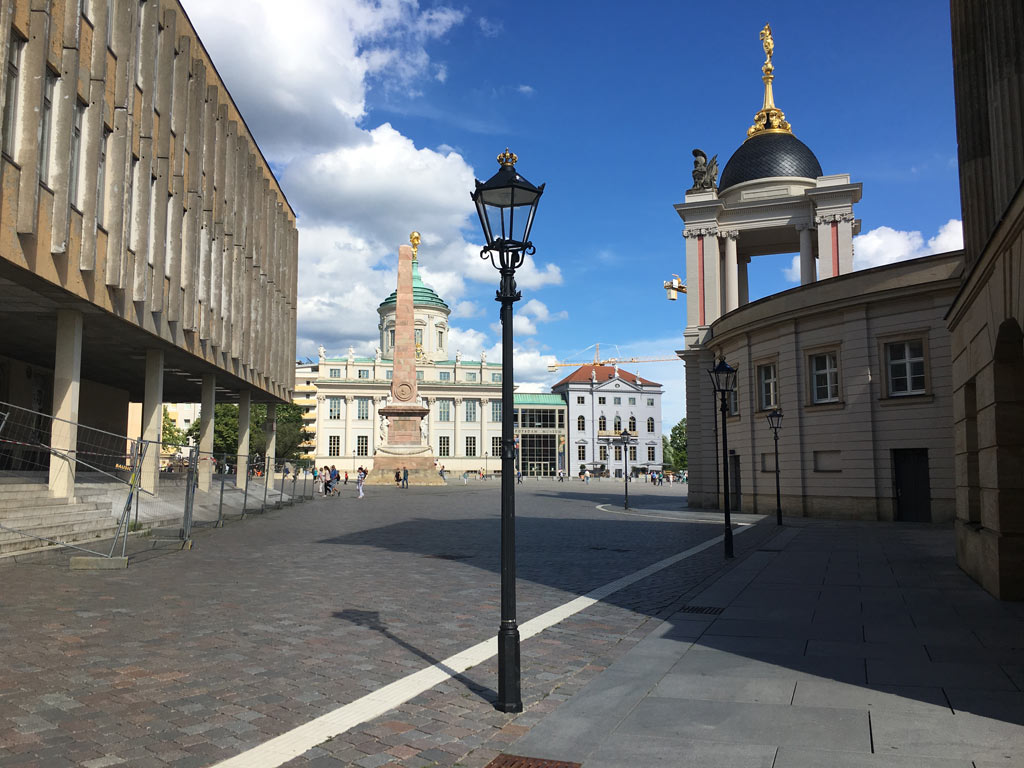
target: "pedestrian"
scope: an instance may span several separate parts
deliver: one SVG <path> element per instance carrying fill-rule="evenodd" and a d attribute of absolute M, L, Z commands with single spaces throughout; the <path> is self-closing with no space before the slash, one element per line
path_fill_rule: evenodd
<path fill-rule="evenodd" d="M 349 474 L 347 470 L 344 473 L 344 485 L 347 485 L 349 478 Z"/>
<path fill-rule="evenodd" d="M 585 484 L 589 484 L 591 476 L 590 469 L 586 469 L 584 475 L 584 480 Z"/>
<path fill-rule="evenodd" d="M 365 476 L 365 472 L 363 468 L 359 467 L 356 478 L 356 484 L 358 491 L 358 498 L 360 499 L 364 498 L 364 491 L 363 489 Z"/>
<path fill-rule="evenodd" d="M 521 470 L 517 470 L 517 484 L 522 484 L 522 474 Z"/>
<path fill-rule="evenodd" d="M 409 486 L 408 481 L 409 473 L 407 467 L 403 466 L 402 470 L 401 481 L 401 487 L 407 490 Z"/>
<path fill-rule="evenodd" d="M 340 475 L 334 464 L 333 466 L 332 464 L 330 472 L 332 495 L 336 496 L 340 494 L 339 482 L 340 480 Z"/>
<path fill-rule="evenodd" d="M 563 481 L 564 483 L 564 472 L 561 468 L 558 471 L 558 482 L 562 483 Z"/>
<path fill-rule="evenodd" d="M 462 478 L 464 482 L 464 485 L 468 484 L 468 471 L 464 471 L 462 475 Z"/>
<path fill-rule="evenodd" d="M 397 488 L 402 486 L 401 478 L 401 474 L 400 470 L 396 469 L 394 475 L 395 482 Z"/>

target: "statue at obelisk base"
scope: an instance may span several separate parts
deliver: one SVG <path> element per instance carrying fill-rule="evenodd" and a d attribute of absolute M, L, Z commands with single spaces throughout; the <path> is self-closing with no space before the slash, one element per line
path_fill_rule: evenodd
<path fill-rule="evenodd" d="M 414 323 L 413 274 L 412 266 L 420 240 L 419 233 L 413 232 L 410 237 L 411 246 L 405 244 L 399 248 L 399 255 L 391 393 L 388 404 L 377 412 L 387 433 L 386 444 L 377 448 L 374 458 L 374 466 L 367 479 L 369 483 L 393 483 L 396 470 L 401 471 L 408 470 L 410 485 L 444 485 L 437 471 L 431 446 L 423 444 L 421 423 L 430 410 L 418 404 Z"/>

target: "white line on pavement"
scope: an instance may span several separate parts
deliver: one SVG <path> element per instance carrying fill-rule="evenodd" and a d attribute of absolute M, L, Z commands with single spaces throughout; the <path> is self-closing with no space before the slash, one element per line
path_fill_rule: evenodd
<path fill-rule="evenodd" d="M 384 714 L 452 677 L 484 662 L 496 655 L 498 637 L 494 636 L 441 661 L 409 675 L 234 757 L 218 763 L 211 768 L 277 768 L 325 741 Z M 723 536 L 718 536 L 595 589 L 588 593 L 525 622 L 519 627 L 521 640 L 526 640 L 607 597 L 649 576 L 722 542 Z M 743 533 L 746 529 L 741 528 L 735 534 Z"/>
<path fill-rule="evenodd" d="M 681 517 L 663 514 L 648 514 L 632 511 L 621 510 L 606 504 L 600 504 L 595 507 L 603 512 L 627 516 L 640 517 L 652 519 L 668 520 L 679 522 L 694 522 L 723 523 L 723 518 L 719 517 L 696 517 L 701 513 L 680 510 L 678 514 L 691 516 Z M 756 523 L 734 521 L 732 525 L 739 526 L 749 526 Z M 758 519 L 764 517 L 762 514 Z"/>

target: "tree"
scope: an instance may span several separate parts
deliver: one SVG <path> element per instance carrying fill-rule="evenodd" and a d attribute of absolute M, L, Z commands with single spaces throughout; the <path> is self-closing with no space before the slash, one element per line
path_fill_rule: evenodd
<path fill-rule="evenodd" d="M 302 440 L 301 428 L 303 407 L 287 403 L 277 405 L 277 430 L 275 452 L 278 459 L 297 459 L 300 453 L 299 446 Z M 238 404 L 216 404 L 214 414 L 214 454 L 218 456 L 225 455 L 232 456 L 238 453 Z M 256 403 L 251 405 L 250 416 L 250 433 L 249 448 L 250 456 L 264 456 L 266 449 L 266 441 L 264 429 L 267 417 L 266 404 Z M 200 422 L 198 419 L 189 429 L 188 435 L 198 444 Z"/>
<path fill-rule="evenodd" d="M 688 467 L 687 454 L 686 418 L 682 418 L 672 429 L 669 436 L 663 436 L 664 461 L 666 466 L 676 471 L 683 471 Z"/>
<path fill-rule="evenodd" d="M 187 444 L 188 440 L 185 431 L 178 428 L 175 422 L 171 417 L 167 406 L 163 406 L 161 441 L 164 449 L 176 448 Z"/>

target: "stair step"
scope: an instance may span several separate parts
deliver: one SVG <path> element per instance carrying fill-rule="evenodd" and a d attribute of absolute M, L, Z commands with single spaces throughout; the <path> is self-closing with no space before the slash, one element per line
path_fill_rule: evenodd
<path fill-rule="evenodd" d="M 109 506 L 92 504 L 76 504 L 50 509 L 29 508 L 24 510 L 13 510 L 0 513 L 0 524 L 11 527 L 18 527 L 33 523 L 46 524 L 59 521 L 72 521 L 84 518 L 99 519 L 112 518 Z"/>
<path fill-rule="evenodd" d="M 87 541 L 106 538 L 112 538 L 117 530 L 116 525 L 94 523 L 88 526 L 82 526 L 72 530 L 59 526 L 28 529 L 28 533 L 70 543 L 81 543 Z M 0 531 L 0 554 L 35 548 L 40 546 L 40 540 L 3 531 Z"/>

